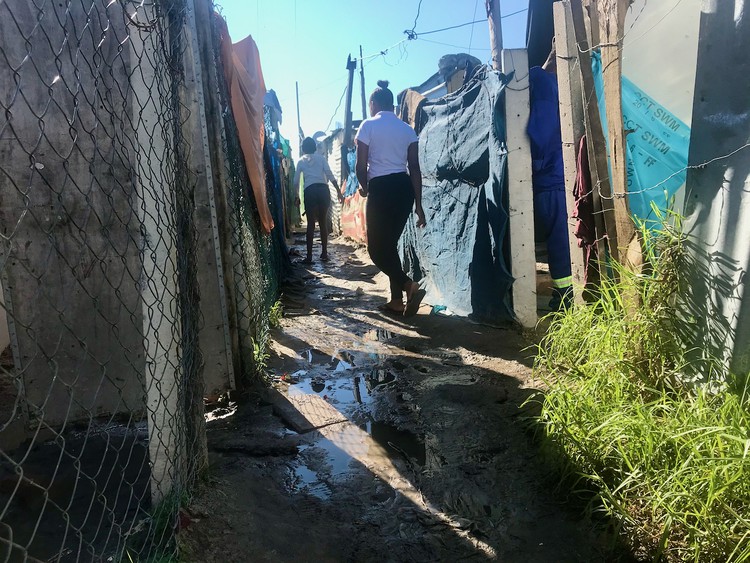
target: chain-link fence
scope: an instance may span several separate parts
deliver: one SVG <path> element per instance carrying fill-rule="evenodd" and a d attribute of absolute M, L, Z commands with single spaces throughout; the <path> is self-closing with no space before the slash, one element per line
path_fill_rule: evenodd
<path fill-rule="evenodd" d="M 279 277 L 285 263 L 283 240 L 260 234 L 257 212 L 244 168 L 221 65 L 212 5 L 208 0 L 56 0 L 11 0 L 0 3 L 0 279 L 0 561 L 65 560 L 147 561 L 174 555 L 181 504 L 206 463 L 203 397 L 236 387 L 236 378 L 250 375 L 267 331 L 267 314 L 278 293 Z"/>

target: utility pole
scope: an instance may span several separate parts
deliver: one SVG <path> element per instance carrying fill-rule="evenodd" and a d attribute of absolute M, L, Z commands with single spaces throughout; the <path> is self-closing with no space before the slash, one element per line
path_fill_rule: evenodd
<path fill-rule="evenodd" d="M 341 180 L 343 183 L 343 178 L 349 175 L 348 164 L 346 156 L 352 141 L 352 121 L 353 121 L 351 109 L 352 101 L 354 72 L 357 65 L 356 59 L 352 60 L 350 54 L 347 61 L 348 81 L 346 97 L 345 114 L 344 137 L 341 156 L 342 160 L 341 164 L 342 176 Z"/>
<path fill-rule="evenodd" d="M 492 65 L 494 70 L 501 70 L 502 56 L 502 38 L 501 17 L 500 4 L 499 0 L 485 0 L 485 4 L 489 27 L 490 42 L 492 51 Z"/>
<path fill-rule="evenodd" d="M 303 136 L 301 127 L 301 123 L 299 101 L 299 90 L 298 83 L 296 80 L 295 84 L 296 90 L 296 108 L 297 112 L 298 132 L 298 138 L 300 150 L 299 153 L 301 156 L 301 147 Z"/>
<path fill-rule="evenodd" d="M 363 120 L 367 119 L 367 108 L 365 88 L 364 66 L 362 46 L 360 44 L 360 61 L 359 59 L 360 67 L 361 96 L 362 112 L 362 118 Z"/>

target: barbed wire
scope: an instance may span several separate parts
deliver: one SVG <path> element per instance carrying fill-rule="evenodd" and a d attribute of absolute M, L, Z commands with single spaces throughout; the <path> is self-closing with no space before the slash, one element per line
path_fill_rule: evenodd
<path fill-rule="evenodd" d="M 409 39 L 403 39 L 390 46 L 375 53 L 368 55 L 362 57 L 363 61 L 368 62 L 377 57 L 384 56 L 392 49 L 401 45 L 405 43 Z"/>
<path fill-rule="evenodd" d="M 597 182 L 597 189 L 601 198 L 607 200 L 613 200 L 616 198 L 622 198 L 634 195 L 642 194 L 656 189 L 668 182 L 672 179 L 690 170 L 704 168 L 709 165 L 714 163 L 731 157 L 745 149 L 750 148 L 750 141 L 734 150 L 722 155 L 710 159 L 700 163 L 686 166 L 674 172 L 657 183 L 649 187 L 636 190 L 629 190 L 625 193 L 618 192 L 611 195 L 613 196 L 604 196 L 601 192 L 601 182 Z"/>

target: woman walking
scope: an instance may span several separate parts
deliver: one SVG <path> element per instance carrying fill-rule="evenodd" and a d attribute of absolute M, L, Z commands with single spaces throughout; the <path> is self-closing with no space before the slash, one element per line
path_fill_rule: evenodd
<path fill-rule="evenodd" d="M 417 313 L 425 292 L 403 270 L 398 251 L 397 244 L 412 210 L 416 210 L 418 227 L 424 227 L 426 222 L 421 200 L 422 180 L 418 157 L 418 139 L 413 129 L 394 114 L 394 95 L 388 88 L 388 81 L 378 81 L 378 86 L 370 96 L 369 107 L 371 118 L 363 121 L 356 135 L 357 151 L 356 173 L 360 184 L 360 193 L 367 198 L 366 211 L 366 222 L 369 254 L 374 264 L 390 278 L 391 300 L 381 308 L 387 311 L 411 316 Z M 406 293 L 406 305 L 402 300 Z"/>
<path fill-rule="evenodd" d="M 328 251 L 328 234 L 327 214 L 331 204 L 329 187 L 327 181 L 332 183 L 341 197 L 338 184 L 325 158 L 317 152 L 317 142 L 313 139 L 308 137 L 303 140 L 302 147 L 303 156 L 298 161 L 295 174 L 294 184 L 299 192 L 301 176 L 304 183 L 304 197 L 305 211 L 307 218 L 307 229 L 306 233 L 307 255 L 302 264 L 312 264 L 312 254 L 315 223 L 319 224 L 322 248 L 321 261 L 325 262 L 329 260 Z"/>

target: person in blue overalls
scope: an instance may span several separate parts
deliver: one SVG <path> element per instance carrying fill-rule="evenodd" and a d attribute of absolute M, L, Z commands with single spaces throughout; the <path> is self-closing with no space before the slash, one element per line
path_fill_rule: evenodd
<path fill-rule="evenodd" d="M 527 132 L 530 139 L 532 162 L 532 181 L 534 204 L 535 237 L 538 242 L 546 242 L 550 274 L 552 278 L 553 296 L 549 305 L 553 310 L 568 306 L 572 299 L 572 280 L 566 206 L 565 187 L 556 67 L 556 55 L 553 41 L 552 51 L 543 66 L 532 67 L 529 72 L 530 94 L 530 115 Z"/>

